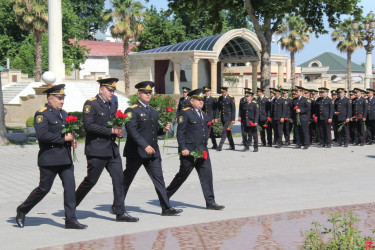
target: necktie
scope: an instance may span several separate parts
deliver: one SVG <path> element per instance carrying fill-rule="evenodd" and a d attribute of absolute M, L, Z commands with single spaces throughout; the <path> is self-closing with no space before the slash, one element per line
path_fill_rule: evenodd
<path fill-rule="evenodd" d="M 109 102 L 105 102 L 105 104 L 109 110 L 111 110 L 110 105 L 110 103 Z"/>
<path fill-rule="evenodd" d="M 199 115 L 202 120 L 203 120 L 203 118 L 202 111 L 200 110 L 198 110 Z"/>

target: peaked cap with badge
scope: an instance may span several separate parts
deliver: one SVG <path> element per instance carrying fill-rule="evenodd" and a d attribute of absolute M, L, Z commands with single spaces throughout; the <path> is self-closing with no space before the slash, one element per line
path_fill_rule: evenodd
<path fill-rule="evenodd" d="M 116 90 L 116 85 L 119 80 L 118 78 L 107 78 L 98 80 L 97 81 L 100 85 L 112 90 Z"/>
<path fill-rule="evenodd" d="M 144 81 L 137 83 L 135 86 L 136 89 L 138 89 L 138 91 L 146 92 L 147 93 L 151 93 L 152 91 L 152 89 L 155 85 L 155 83 L 151 81 Z"/>
<path fill-rule="evenodd" d="M 61 84 L 54 86 L 42 92 L 47 94 L 47 96 L 52 95 L 56 96 L 61 97 L 65 96 L 65 90 L 64 92 L 65 84 Z"/>
<path fill-rule="evenodd" d="M 204 100 L 205 95 L 204 94 L 204 90 L 202 89 L 196 89 L 194 90 L 189 92 L 188 95 L 190 98 L 201 99 L 199 100 Z"/>

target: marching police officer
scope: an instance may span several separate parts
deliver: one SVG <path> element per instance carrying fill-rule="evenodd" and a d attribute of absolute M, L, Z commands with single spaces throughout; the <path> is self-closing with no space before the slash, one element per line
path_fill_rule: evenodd
<path fill-rule="evenodd" d="M 244 88 L 244 97 L 241 98 L 239 102 L 239 108 L 238 121 L 241 122 L 241 132 L 242 136 L 244 134 L 243 132 L 244 128 L 243 127 L 243 123 L 241 121 L 242 113 L 241 115 L 242 109 L 242 105 L 247 102 L 246 99 L 246 92 L 250 92 L 252 90 L 249 88 Z M 244 138 L 242 138 L 242 143 L 244 146 Z M 251 139 L 252 141 L 251 137 L 250 140 L 248 141 L 251 145 Z"/>
<path fill-rule="evenodd" d="M 272 127 L 269 121 L 271 118 L 270 119 L 271 104 L 270 100 L 264 95 L 264 89 L 258 88 L 257 91 L 258 98 L 257 102 L 259 106 L 259 124 L 262 129 L 261 132 L 260 130 L 262 146 L 266 146 L 266 130 L 267 132 L 267 144 L 268 146 L 272 146 Z"/>
<path fill-rule="evenodd" d="M 170 129 L 170 122 L 163 128 L 160 127 L 158 114 L 156 110 L 149 106 L 152 90 L 156 83 L 149 81 L 144 81 L 134 85 L 138 90 L 138 103 L 126 109 L 126 113 L 130 119 L 130 121 L 126 123 L 127 139 L 124 151 L 124 155 L 126 158 L 126 167 L 124 171 L 124 184 L 125 198 L 135 176 L 142 165 L 144 166 L 153 183 L 158 196 L 162 211 L 161 216 L 169 216 L 176 215 L 182 212 L 182 209 L 176 209 L 170 206 L 166 191 L 161 162 L 161 156 L 158 145 L 158 140 L 157 136 L 164 134 Z"/>
<path fill-rule="evenodd" d="M 282 133 L 284 120 L 285 116 L 285 112 L 286 106 L 283 99 L 282 99 L 280 94 L 280 90 L 275 88 L 272 88 L 273 93 L 274 92 L 275 96 L 271 103 L 271 120 L 274 133 L 274 138 L 276 146 L 276 148 L 281 148 L 282 146 Z"/>
<path fill-rule="evenodd" d="M 293 98 L 289 97 L 289 90 L 287 89 L 281 89 L 281 90 L 283 93 L 283 99 L 285 107 L 284 121 L 283 126 L 283 132 L 285 140 L 285 145 L 290 145 L 290 132 L 291 128 L 290 123 L 292 108 L 292 99 Z"/>
<path fill-rule="evenodd" d="M 179 117 L 179 114 L 181 110 L 185 108 L 190 106 L 190 102 L 189 99 L 188 94 L 191 89 L 187 87 L 182 87 L 183 95 L 184 96 L 180 98 L 179 101 L 178 107 L 176 113 L 176 118 Z"/>
<path fill-rule="evenodd" d="M 211 96 L 211 89 L 208 85 L 203 88 L 205 93 L 204 105 L 202 109 L 207 115 L 209 117 L 210 121 L 209 137 L 211 138 L 212 144 L 213 144 L 212 149 L 217 149 L 217 145 L 215 135 L 213 129 L 213 124 L 218 122 L 218 117 L 217 119 L 218 113 L 218 108 L 217 99 Z"/>
<path fill-rule="evenodd" d="M 241 118 L 241 122 L 243 127 L 242 136 L 244 140 L 244 147 L 242 151 L 246 151 L 249 150 L 250 143 L 249 142 L 250 138 L 254 138 L 254 151 L 252 152 L 258 152 L 258 138 L 257 131 L 258 133 L 259 111 L 259 106 L 255 100 L 253 100 L 253 92 L 247 91 L 245 92 L 246 98 L 246 102 L 242 104 Z"/>
<path fill-rule="evenodd" d="M 197 89 L 192 91 L 188 94 L 190 98 L 191 107 L 183 109 L 178 118 L 178 123 L 177 138 L 179 147 L 178 151 L 180 152 L 180 169 L 170 184 L 167 188 L 168 197 L 171 197 L 180 187 L 188 177 L 194 168 L 196 169 L 198 174 L 201 185 L 206 203 L 206 208 L 213 210 L 220 210 L 224 209 L 224 206 L 216 204 L 213 189 L 213 183 L 212 170 L 207 145 L 209 126 L 206 124 L 211 120 L 206 114 L 201 111 L 204 103 L 204 98 L 203 89 Z M 195 160 L 191 153 L 200 151 L 206 155 L 205 159 L 203 156 Z"/>
<path fill-rule="evenodd" d="M 317 113 L 319 132 L 323 143 L 324 144 L 319 147 L 325 147 L 330 148 L 331 146 L 331 126 L 334 110 L 334 101 L 328 97 L 328 93 L 329 89 L 322 87 L 323 88 L 318 88 L 319 92 L 323 93 L 322 94 L 322 99 L 318 102 L 316 104 L 317 106 L 316 111 L 317 109 Z"/>
<path fill-rule="evenodd" d="M 311 100 L 307 99 L 303 96 L 304 92 L 303 88 L 299 87 L 296 87 L 297 91 L 297 97 L 293 99 L 293 114 L 292 114 L 294 126 L 294 135 L 296 138 L 296 149 L 301 148 L 302 143 L 304 145 L 304 149 L 308 149 L 309 145 L 308 123 L 310 119 L 309 115 L 311 111 Z"/>
<path fill-rule="evenodd" d="M 353 121 L 355 121 L 354 126 L 354 140 L 353 144 L 356 145 L 364 146 L 365 137 L 364 128 L 364 124 L 366 121 L 367 114 L 368 110 L 368 100 L 362 97 L 362 90 L 357 88 L 353 90 L 356 96 L 355 102 L 354 100 L 353 103 Z"/>
<path fill-rule="evenodd" d="M 222 96 L 219 97 L 218 101 L 218 105 L 221 118 L 221 122 L 223 126 L 223 131 L 219 146 L 217 150 L 220 151 L 222 150 L 222 147 L 227 137 L 230 145 L 229 150 L 235 150 L 234 142 L 233 141 L 232 132 L 229 125 L 233 125 L 235 122 L 235 116 L 236 110 L 234 97 L 228 94 L 228 87 L 221 87 L 221 90 Z"/>
<path fill-rule="evenodd" d="M 96 184 L 104 168 L 109 172 L 112 179 L 114 198 L 114 206 L 112 206 L 112 211 L 116 216 L 116 221 L 137 222 L 138 218 L 130 216 L 124 209 L 124 191 L 122 173 L 122 161 L 118 146 L 115 142 L 116 138 L 123 136 L 122 128 L 117 128 L 107 123 L 114 119 L 118 107 L 111 101 L 114 95 L 116 88 L 117 78 L 108 78 L 97 81 L 100 85 L 99 92 L 95 97 L 88 100 L 84 103 L 83 112 L 83 122 L 86 133 L 85 152 L 87 160 L 87 175 L 79 186 L 76 192 L 76 202 L 78 206 L 89 192 Z"/>
<path fill-rule="evenodd" d="M 311 99 L 310 97 L 311 103 L 311 115 L 312 115 L 310 120 L 309 127 L 310 145 L 318 142 L 318 133 L 317 118 L 317 110 L 316 112 L 317 104 L 316 106 L 318 99 L 319 101 L 318 91 L 314 89 L 310 89 L 310 93 Z"/>
<path fill-rule="evenodd" d="M 374 90 L 369 88 L 367 88 L 368 96 L 368 111 L 367 120 L 366 122 L 368 135 L 367 138 L 367 144 L 370 145 L 372 144 L 375 139 L 375 105 Z"/>
<path fill-rule="evenodd" d="M 344 145 L 344 147 L 348 147 L 349 141 L 349 126 L 348 126 L 350 119 L 352 116 L 352 101 L 348 98 L 345 96 L 346 92 L 344 88 L 339 88 L 338 87 L 337 92 L 339 96 L 334 102 L 334 120 L 336 120 L 335 127 L 337 128 L 335 128 L 337 132 L 337 137 L 336 146 L 340 146 Z"/>
<path fill-rule="evenodd" d="M 71 147 L 77 148 L 77 142 L 71 133 L 62 133 L 63 125 L 66 124 L 67 112 L 62 109 L 64 102 L 65 95 L 64 90 L 65 84 L 59 84 L 44 91 L 47 95 L 48 103 L 41 109 L 36 112 L 34 118 L 35 128 L 40 150 L 38 154 L 38 163 L 40 174 L 40 179 L 39 186 L 33 190 L 25 201 L 17 207 L 16 223 L 23 228 L 26 214 L 47 195 L 53 184 L 56 175 L 59 175 L 63 185 L 64 191 L 65 229 L 83 229 L 88 226 L 79 223 L 76 218 L 75 182 L 74 173 L 74 167 L 71 154 Z"/>

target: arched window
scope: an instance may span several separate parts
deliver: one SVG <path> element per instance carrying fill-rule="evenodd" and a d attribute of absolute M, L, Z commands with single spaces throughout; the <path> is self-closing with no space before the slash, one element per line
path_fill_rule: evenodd
<path fill-rule="evenodd" d="M 335 75 L 334 75 L 332 76 L 331 77 L 331 81 L 336 81 L 334 80 L 338 77 Z"/>
<path fill-rule="evenodd" d="M 313 63 L 312 62 L 311 67 L 319 67 L 318 63 Z"/>
<path fill-rule="evenodd" d="M 306 79 L 308 83 L 309 82 L 311 81 L 310 76 L 305 76 L 305 81 Z"/>

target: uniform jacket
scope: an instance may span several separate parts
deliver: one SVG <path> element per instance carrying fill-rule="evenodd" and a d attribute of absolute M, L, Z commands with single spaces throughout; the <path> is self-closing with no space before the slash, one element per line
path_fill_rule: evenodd
<path fill-rule="evenodd" d="M 259 106 L 255 100 L 252 101 L 243 103 L 242 108 L 242 113 L 241 111 L 242 116 L 241 117 L 241 122 L 242 122 L 244 126 L 250 126 L 250 121 L 252 121 L 254 123 L 259 123 Z"/>
<path fill-rule="evenodd" d="M 285 112 L 286 106 L 283 98 L 280 97 L 278 98 L 275 97 L 272 101 L 271 104 L 271 118 L 274 120 L 278 120 L 278 122 L 281 118 L 285 118 Z"/>
<path fill-rule="evenodd" d="M 223 95 L 218 98 L 218 103 L 219 111 L 221 115 L 221 120 L 224 122 L 230 121 L 234 121 L 235 120 L 236 110 L 234 97 L 230 95 L 227 95 L 224 99 Z"/>
<path fill-rule="evenodd" d="M 203 113 L 203 119 L 199 116 L 197 112 L 193 107 L 190 107 L 182 110 L 181 115 L 178 119 L 177 137 L 179 148 L 179 152 L 183 151 L 183 150 L 187 149 L 191 152 L 197 149 L 202 150 L 207 150 L 208 131 L 209 127 L 208 123 L 209 119 L 207 115 Z"/>
<path fill-rule="evenodd" d="M 292 119 L 295 120 L 296 120 L 296 110 L 293 108 L 297 107 L 300 109 L 300 120 L 305 122 L 309 121 L 311 112 L 311 100 L 304 98 L 306 97 L 300 96 L 302 97 L 297 97 L 293 99 L 293 107 Z"/>
<path fill-rule="evenodd" d="M 242 113 L 243 109 L 242 108 L 243 104 L 247 102 L 246 99 L 246 97 L 242 97 L 239 102 L 239 110 L 238 117 L 242 118 Z"/>
<path fill-rule="evenodd" d="M 367 115 L 369 120 L 375 120 L 375 97 L 372 97 L 370 101 L 370 98 L 368 98 L 368 115 Z"/>
<path fill-rule="evenodd" d="M 288 118 L 289 119 L 291 118 L 292 110 L 292 98 L 288 97 L 289 98 L 283 98 L 283 100 L 285 107 L 285 111 L 284 118 Z"/>
<path fill-rule="evenodd" d="M 339 112 L 337 116 L 337 120 L 342 122 L 352 117 L 352 101 L 346 97 L 345 96 L 341 98 L 340 97 L 336 99 L 334 103 L 335 111 L 335 112 Z"/>
<path fill-rule="evenodd" d="M 271 105 L 271 103 L 267 97 L 263 96 L 263 98 L 258 98 L 257 102 L 258 102 L 259 107 L 260 111 L 258 112 L 260 112 L 259 116 L 260 116 L 259 120 L 262 121 L 266 121 L 268 116 L 269 117 L 270 117 Z"/>
<path fill-rule="evenodd" d="M 202 109 L 202 111 L 206 113 L 211 121 L 213 120 L 211 119 L 217 119 L 218 115 L 218 108 L 217 99 L 213 97 L 209 96 L 210 97 L 205 97 L 204 105 Z"/>
<path fill-rule="evenodd" d="M 68 115 L 66 111 L 61 110 L 61 117 L 60 115 L 60 111 L 53 108 L 46 103 L 45 107 L 39 110 L 35 113 L 34 120 L 35 128 L 40 150 L 38 154 L 38 166 L 49 166 L 68 165 L 72 164 L 71 149 L 71 142 L 65 142 L 65 134 L 62 134 L 63 124 L 66 124 L 65 120 Z"/>
<path fill-rule="evenodd" d="M 357 98 L 352 102 L 353 106 L 353 110 L 352 115 L 357 117 L 358 119 L 358 116 L 362 115 L 362 118 L 366 118 L 367 117 L 368 109 L 368 100 L 362 97 L 358 97 L 360 98 Z"/>
<path fill-rule="evenodd" d="M 321 98 L 321 100 L 320 101 L 316 103 L 317 107 L 316 110 L 318 119 L 321 120 L 326 120 L 331 119 L 333 118 L 334 110 L 334 100 L 328 97 L 324 97 L 326 98 Z"/>
<path fill-rule="evenodd" d="M 108 121 L 112 121 L 114 119 L 117 108 L 117 104 L 111 104 L 111 110 L 106 106 L 101 98 L 97 94 L 97 96 L 86 101 L 83 108 L 83 122 L 86 133 L 85 151 L 85 155 L 89 156 L 98 157 L 111 157 L 119 155 L 119 150 L 117 145 L 115 142 L 117 135 L 111 134 L 112 126 L 108 124 Z"/>
<path fill-rule="evenodd" d="M 158 140 L 157 136 L 164 134 L 163 130 L 160 126 L 158 122 L 158 114 L 156 110 L 150 107 L 148 112 L 144 105 L 139 102 L 138 103 L 130 107 L 125 111 L 131 119 L 125 125 L 127 133 L 127 139 L 124 150 L 123 156 L 133 158 L 145 158 L 160 157 L 160 153 L 158 145 Z M 156 151 L 153 155 L 150 155 L 145 152 L 145 147 L 150 146 Z"/>
<path fill-rule="evenodd" d="M 176 117 L 179 117 L 181 110 L 191 106 L 190 101 L 191 100 L 187 97 L 188 98 L 181 97 L 179 100 L 178 108 L 177 109 L 176 113 Z"/>

